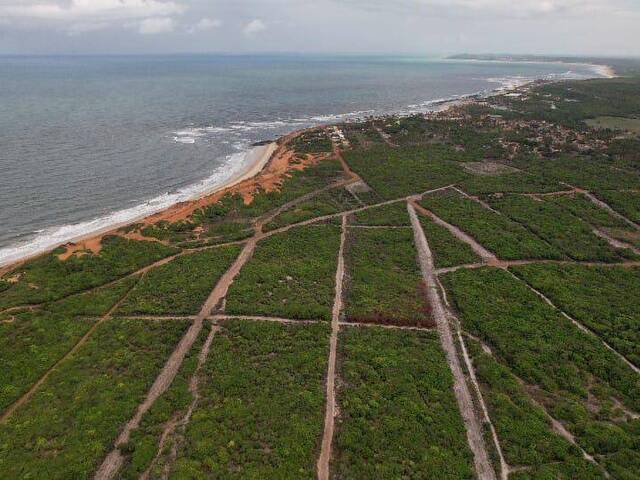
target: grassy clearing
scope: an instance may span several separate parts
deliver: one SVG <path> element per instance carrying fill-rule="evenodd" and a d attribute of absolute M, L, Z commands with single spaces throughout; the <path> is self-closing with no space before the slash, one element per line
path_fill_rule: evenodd
<path fill-rule="evenodd" d="M 231 314 L 250 315 L 265 315 L 299 319 L 331 319 L 331 313 L 335 292 L 335 276 L 340 239 L 340 228 L 330 225 L 294 228 L 284 233 L 268 238 L 259 244 L 253 257 L 243 269 L 230 288 L 227 298 L 226 311 Z"/>
<path fill-rule="evenodd" d="M 383 330 L 375 328 L 346 328 L 341 332 L 339 343 L 339 376 L 342 383 L 337 395 L 340 414 L 334 439 L 334 453 L 332 468 L 335 478 L 363 479 L 384 478 L 400 478 L 423 479 L 442 478 L 455 480 L 475 478 L 472 455 L 467 447 L 466 434 L 453 392 L 453 380 L 436 333 Z"/>
<path fill-rule="evenodd" d="M 533 470 L 518 478 L 547 478 L 540 472 L 567 472 L 560 476 L 554 474 L 550 478 L 600 479 L 605 478 L 596 467 L 585 460 L 579 450 L 552 430 L 552 426 L 543 409 L 535 405 L 522 386 L 506 367 L 502 365 L 491 356 L 483 352 L 478 343 L 473 341 L 467 341 L 477 377 L 506 461 L 511 466 L 526 466 Z"/>
<path fill-rule="evenodd" d="M 340 189 L 322 193 L 310 200 L 301 203 L 275 217 L 270 223 L 265 226 L 265 231 L 269 231 L 289 225 L 299 223 L 314 218 L 329 215 L 356 208 L 360 206 L 352 195 L 344 189 Z"/>
<path fill-rule="evenodd" d="M 561 206 L 573 214 L 591 225 L 600 229 L 615 239 L 640 247 L 640 232 L 606 210 L 596 205 L 583 194 L 578 194 L 574 196 L 567 196 L 551 197 L 548 201 Z"/>
<path fill-rule="evenodd" d="M 153 315 L 172 314 L 179 315 L 197 314 L 220 277 L 226 272 L 240 252 L 240 246 L 231 246 L 211 249 L 192 254 L 180 256 L 169 263 L 147 273 L 138 284 L 118 310 L 118 314 L 123 315 L 146 314 Z"/>
<path fill-rule="evenodd" d="M 228 321 L 215 337 L 209 358 L 205 365 L 200 389 L 202 398 L 187 429 L 185 446 L 180 451 L 170 478 L 215 478 L 219 479 L 242 478 L 282 478 L 315 479 L 315 464 L 323 428 L 324 406 L 324 379 L 328 350 L 329 330 L 326 325 L 319 324 L 294 326 L 262 322 Z"/>
<path fill-rule="evenodd" d="M 89 478 L 113 444 L 122 425 L 131 417 L 164 363 L 189 324 L 181 321 L 146 322 L 113 319 L 104 323 L 78 352 L 55 371 L 27 404 L 14 413 L 7 423 L 0 426 L 0 478 L 48 478 L 52 479 Z"/>
<path fill-rule="evenodd" d="M 640 290 L 640 269 L 606 268 L 589 267 L 577 265 L 527 265 L 511 269 L 519 276 L 546 295 L 561 309 L 603 337 L 606 341 L 636 364 L 640 366 L 640 305 L 633 300 Z"/>
<path fill-rule="evenodd" d="M 640 119 L 610 116 L 603 116 L 592 119 L 589 119 L 584 122 L 592 128 L 613 130 L 620 131 L 628 131 L 633 133 L 640 134 Z"/>
<path fill-rule="evenodd" d="M 627 410 L 640 411 L 640 377 L 598 339 L 581 331 L 507 272 L 495 269 L 483 269 L 474 271 L 460 271 L 444 276 L 443 280 L 460 315 L 464 328 L 487 343 L 497 356 L 516 375 L 535 389 L 536 399 L 573 434 L 581 447 L 601 462 L 620 472 L 619 478 L 634 478 L 640 470 L 640 464 L 637 449 L 640 444 L 640 419 L 632 419 Z"/>
<path fill-rule="evenodd" d="M 350 224 L 361 226 L 411 226 L 410 220 L 405 202 L 399 202 L 393 204 L 382 206 L 358 212 L 353 215 Z"/>
<path fill-rule="evenodd" d="M 182 419 L 193 400 L 193 396 L 189 389 L 189 383 L 197 367 L 198 357 L 211 326 L 207 323 L 187 355 L 175 378 L 168 389 L 142 418 L 139 428 L 132 432 L 129 442 L 120 449 L 124 456 L 125 460 L 117 478 L 124 480 L 132 480 L 137 479 L 151 466 L 159 448 L 160 438 L 167 423 L 173 420 Z M 157 463 L 149 471 L 151 479 L 161 478 L 166 460 L 166 456 L 174 445 L 175 436 L 165 444 Z"/>
<path fill-rule="evenodd" d="M 640 192 L 630 192 L 608 191 L 600 191 L 596 193 L 597 197 L 609 204 L 613 209 L 627 217 L 628 219 L 637 223 L 640 223 Z"/>
<path fill-rule="evenodd" d="M 556 248 L 551 246 L 530 232 L 521 225 L 502 215 L 491 212 L 472 200 L 465 198 L 454 192 L 445 191 L 426 196 L 420 205 L 430 210 L 445 221 L 458 227 L 500 258 L 508 260 L 527 259 L 558 259 L 564 257 Z"/>
<path fill-rule="evenodd" d="M 113 236 L 103 238 L 102 249 L 98 255 L 73 256 L 65 261 L 60 261 L 56 255 L 62 252 L 57 251 L 29 262 L 6 275 L 7 278 L 13 277 L 18 280 L 0 294 L 0 309 L 25 304 L 51 302 L 72 294 L 102 285 L 133 272 L 170 255 L 174 254 L 179 250 L 154 242 L 135 241 Z"/>
<path fill-rule="evenodd" d="M 431 146 L 416 146 L 397 148 L 393 148 L 386 146 L 378 146 L 365 150 L 355 150 L 344 153 L 345 159 L 351 168 L 363 178 L 368 185 L 372 188 L 384 199 L 399 198 L 452 184 L 458 182 L 466 177 L 459 163 L 452 161 L 456 154 L 451 148 L 435 145 Z"/>
<path fill-rule="evenodd" d="M 435 223 L 429 218 L 422 216 L 420 218 L 421 223 L 434 258 L 435 268 L 441 268 L 452 267 L 458 265 L 477 263 L 481 260 L 469 245 L 461 241 L 454 236 L 445 228 Z"/>
<path fill-rule="evenodd" d="M 417 262 L 417 254 L 414 244 L 413 232 L 409 229 L 379 230 L 351 229 L 348 235 L 348 245 L 345 259 L 348 276 L 345 300 L 345 314 L 348 321 L 370 323 L 432 326 L 431 312 L 427 302 L 421 274 Z"/>
<path fill-rule="evenodd" d="M 591 226 L 565 209 L 551 202 L 537 201 L 529 197 L 511 195 L 498 198 L 490 198 L 491 205 L 517 222 L 521 223 L 540 237 L 573 259 L 580 261 L 590 261 L 615 262 L 634 257 L 633 252 L 614 248 L 605 240 L 595 235 Z"/>

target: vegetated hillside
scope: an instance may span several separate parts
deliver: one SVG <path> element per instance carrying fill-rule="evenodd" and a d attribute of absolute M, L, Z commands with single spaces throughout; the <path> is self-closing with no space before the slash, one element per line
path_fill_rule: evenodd
<path fill-rule="evenodd" d="M 220 195 L 84 244 L 66 246 L 13 268 L 0 277 L 0 478 L 277 478 L 424 479 L 507 478 L 511 480 L 640 478 L 640 303 L 640 139 L 634 126 L 640 118 L 640 78 L 531 85 L 506 94 L 462 104 L 434 114 L 379 118 L 310 130 L 281 142 L 279 152 L 262 175 Z"/>

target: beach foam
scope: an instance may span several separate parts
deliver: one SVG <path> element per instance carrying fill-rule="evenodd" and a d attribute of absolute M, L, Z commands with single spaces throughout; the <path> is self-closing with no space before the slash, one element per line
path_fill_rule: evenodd
<path fill-rule="evenodd" d="M 227 156 L 224 163 L 203 180 L 172 193 L 165 193 L 133 207 L 110 213 L 92 220 L 75 224 L 59 226 L 41 230 L 31 239 L 6 248 L 0 249 L 0 266 L 4 266 L 52 249 L 70 242 L 109 231 L 145 218 L 178 203 L 196 199 L 222 188 L 241 181 L 246 176 L 255 175 L 269 158 L 274 149 L 273 144 L 254 148 L 250 150 Z"/>

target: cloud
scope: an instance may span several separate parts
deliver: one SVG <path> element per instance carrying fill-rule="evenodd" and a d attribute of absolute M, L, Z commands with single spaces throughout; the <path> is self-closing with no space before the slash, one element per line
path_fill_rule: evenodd
<path fill-rule="evenodd" d="M 264 22 L 260 19 L 255 19 L 250 22 L 244 26 L 243 31 L 244 35 L 250 37 L 254 36 L 259 33 L 263 31 L 267 28 Z"/>
<path fill-rule="evenodd" d="M 172 18 L 166 17 L 159 17 L 157 18 L 151 18 L 145 19 L 140 22 L 139 29 L 139 33 L 146 35 L 153 34 L 168 33 L 173 31 L 175 26 Z"/>
<path fill-rule="evenodd" d="M 223 22 L 217 19 L 203 18 L 190 28 L 188 29 L 188 33 L 195 33 L 208 31 L 213 30 L 222 26 Z"/>

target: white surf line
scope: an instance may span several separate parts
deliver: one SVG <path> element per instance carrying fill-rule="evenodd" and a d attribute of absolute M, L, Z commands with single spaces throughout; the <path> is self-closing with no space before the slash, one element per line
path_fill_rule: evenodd
<path fill-rule="evenodd" d="M 136 413 L 125 426 L 116 441 L 113 449 L 106 457 L 94 476 L 95 480 L 112 480 L 123 465 L 124 457 L 119 448 L 128 442 L 133 431 L 138 428 L 143 416 L 154 404 L 161 395 L 165 393 L 173 381 L 187 354 L 203 328 L 204 321 L 215 307 L 226 295 L 230 285 L 241 269 L 253 254 L 257 241 L 255 237 L 247 241 L 244 248 L 231 266 L 219 280 L 203 306 L 200 312 L 171 355 L 148 392 L 144 401 L 140 404 Z"/>
<path fill-rule="evenodd" d="M 487 203 L 482 200 L 478 197 L 469 194 L 465 192 L 461 189 L 456 186 L 452 186 L 451 189 L 455 191 L 464 197 L 477 203 L 484 208 L 493 212 L 499 215 L 502 215 L 502 213 L 496 210 Z"/>
<path fill-rule="evenodd" d="M 445 228 L 453 235 L 460 240 L 465 243 L 486 263 L 497 263 L 498 261 L 497 256 L 482 246 L 482 245 L 469 235 L 464 232 L 459 228 L 443 220 L 429 210 L 416 204 L 412 204 L 413 207 L 425 215 L 432 219 L 434 223 Z"/>
<path fill-rule="evenodd" d="M 467 350 L 462 333 L 462 327 L 458 318 L 452 313 L 450 304 L 444 287 L 440 281 L 436 279 L 439 288 L 445 303 L 449 312 L 449 316 L 456 328 L 456 332 L 464 361 L 472 384 L 476 393 L 476 397 L 481 408 L 484 419 L 490 429 L 492 437 L 500 462 L 500 476 L 501 480 L 508 480 L 509 475 L 513 472 L 513 468 L 507 463 L 504 457 L 501 445 L 494 425 L 492 421 L 479 384 L 472 361 Z M 479 342 L 484 350 L 485 346 L 484 342 Z"/>
<path fill-rule="evenodd" d="M 552 302 L 548 297 L 528 283 L 527 281 L 519 277 L 510 270 L 504 269 L 516 279 L 523 284 L 550 306 L 571 322 L 581 331 L 599 340 L 604 346 L 618 357 L 637 374 L 640 374 L 640 368 L 633 363 L 609 344 L 599 335 L 594 331 L 566 313 Z"/>
<path fill-rule="evenodd" d="M 76 353 L 89 339 L 93 334 L 102 324 L 111 319 L 113 314 L 127 298 L 131 292 L 143 277 L 142 274 L 136 283 L 134 283 L 110 309 L 105 315 L 99 318 L 79 340 L 76 344 L 47 371 L 43 375 L 31 388 L 3 412 L 0 416 L 0 424 L 5 423 L 15 411 L 29 400 L 36 392 L 40 387 L 58 367 Z"/>
<path fill-rule="evenodd" d="M 434 272 L 433 259 L 430 249 L 413 204 L 409 202 L 407 207 L 412 223 L 421 271 L 427 288 L 428 299 L 432 308 L 434 319 L 436 321 L 441 343 L 454 379 L 454 392 L 467 433 L 468 444 L 474 456 L 474 465 L 479 480 L 496 480 L 496 475 L 492 466 L 483 438 L 482 424 L 476 414 L 472 398 L 456 350 L 450 324 L 447 318 L 446 311 L 439 294 L 437 280 Z"/>
<path fill-rule="evenodd" d="M 334 433 L 334 425 L 336 414 L 336 393 L 335 384 L 338 334 L 340 329 L 340 316 L 342 308 L 343 282 L 345 272 L 344 263 L 344 253 L 346 241 L 347 227 L 347 215 L 342 215 L 342 224 L 341 241 L 338 256 L 338 260 L 335 281 L 335 296 L 332 314 L 330 346 L 327 371 L 326 392 L 326 405 L 324 431 L 321 446 L 321 450 L 317 465 L 317 474 L 318 480 L 328 480 L 330 471 L 330 462 L 332 454 L 332 444 Z"/>

